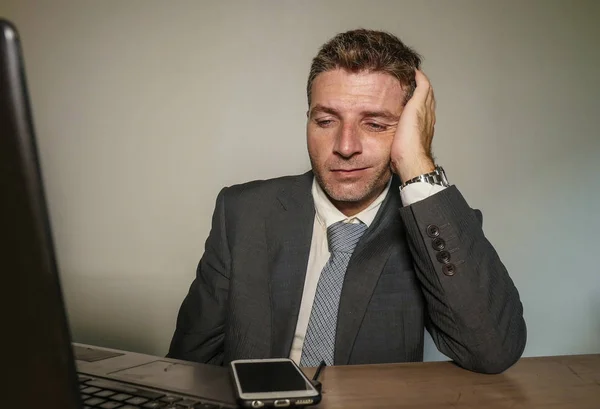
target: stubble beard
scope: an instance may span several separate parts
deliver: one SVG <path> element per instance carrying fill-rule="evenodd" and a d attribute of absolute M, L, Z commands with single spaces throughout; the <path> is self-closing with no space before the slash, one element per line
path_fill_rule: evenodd
<path fill-rule="evenodd" d="M 350 188 L 344 187 L 342 183 L 337 187 L 335 182 L 325 179 L 324 174 L 329 171 L 320 167 L 311 159 L 313 173 L 320 186 L 334 204 L 337 202 L 345 204 L 358 203 L 366 201 L 373 200 L 383 191 L 391 176 L 391 171 L 389 165 L 382 167 L 374 174 L 367 179 L 361 179 L 356 182 Z"/>

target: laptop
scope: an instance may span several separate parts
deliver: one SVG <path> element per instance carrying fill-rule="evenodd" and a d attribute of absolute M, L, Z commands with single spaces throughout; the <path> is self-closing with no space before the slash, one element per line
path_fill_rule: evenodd
<path fill-rule="evenodd" d="M 60 284 L 37 151 L 19 37 L 16 29 L 10 22 L 0 19 L 0 227 L 1 271 L 3 279 L 2 332 L 2 360 L 5 376 L 2 406 L 6 407 L 78 409 L 97 408 L 108 409 L 199 408 L 208 409 L 236 407 L 228 370 L 223 367 L 200 364 L 93 346 L 72 343 Z"/>

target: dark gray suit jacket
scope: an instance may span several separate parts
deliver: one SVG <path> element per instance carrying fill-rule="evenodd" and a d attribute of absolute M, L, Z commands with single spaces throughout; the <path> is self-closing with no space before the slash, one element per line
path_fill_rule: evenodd
<path fill-rule="evenodd" d="M 394 177 L 390 190 L 375 219 L 356 247 L 349 264 L 342 290 L 338 318 L 334 360 L 336 365 L 420 361 L 423 357 L 423 328 L 428 328 L 438 349 L 462 367 L 478 372 L 497 373 L 506 369 L 520 358 L 526 342 L 526 329 L 518 292 L 493 247 L 484 236 L 481 226 L 481 213 L 471 209 L 454 186 L 410 206 L 403 207 L 398 192 L 398 180 Z M 289 357 L 300 307 L 310 248 L 315 211 L 311 194 L 312 172 L 302 175 L 252 182 L 223 189 L 218 196 L 211 229 L 195 279 L 181 307 L 168 356 L 191 361 L 220 364 L 243 358 Z"/>

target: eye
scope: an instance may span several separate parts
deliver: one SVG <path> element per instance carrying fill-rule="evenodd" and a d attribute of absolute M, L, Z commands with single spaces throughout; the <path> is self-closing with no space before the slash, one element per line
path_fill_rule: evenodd
<path fill-rule="evenodd" d="M 329 119 L 324 119 L 322 120 L 315 120 L 316 123 L 319 127 L 326 128 L 332 125 L 333 124 L 333 120 Z"/>
<path fill-rule="evenodd" d="M 387 129 L 387 126 L 376 123 L 370 122 L 366 124 L 367 126 L 370 130 L 378 132 L 379 131 L 383 131 Z"/>

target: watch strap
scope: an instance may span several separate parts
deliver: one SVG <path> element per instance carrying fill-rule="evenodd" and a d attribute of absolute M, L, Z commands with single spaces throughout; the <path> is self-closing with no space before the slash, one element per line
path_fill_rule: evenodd
<path fill-rule="evenodd" d="M 406 181 L 401 185 L 401 190 L 405 187 L 410 184 L 418 182 L 422 182 L 434 185 L 438 185 L 446 187 L 450 186 L 445 173 L 444 169 L 440 166 L 436 166 L 434 171 L 424 174 L 420 175 L 416 177 Z"/>

